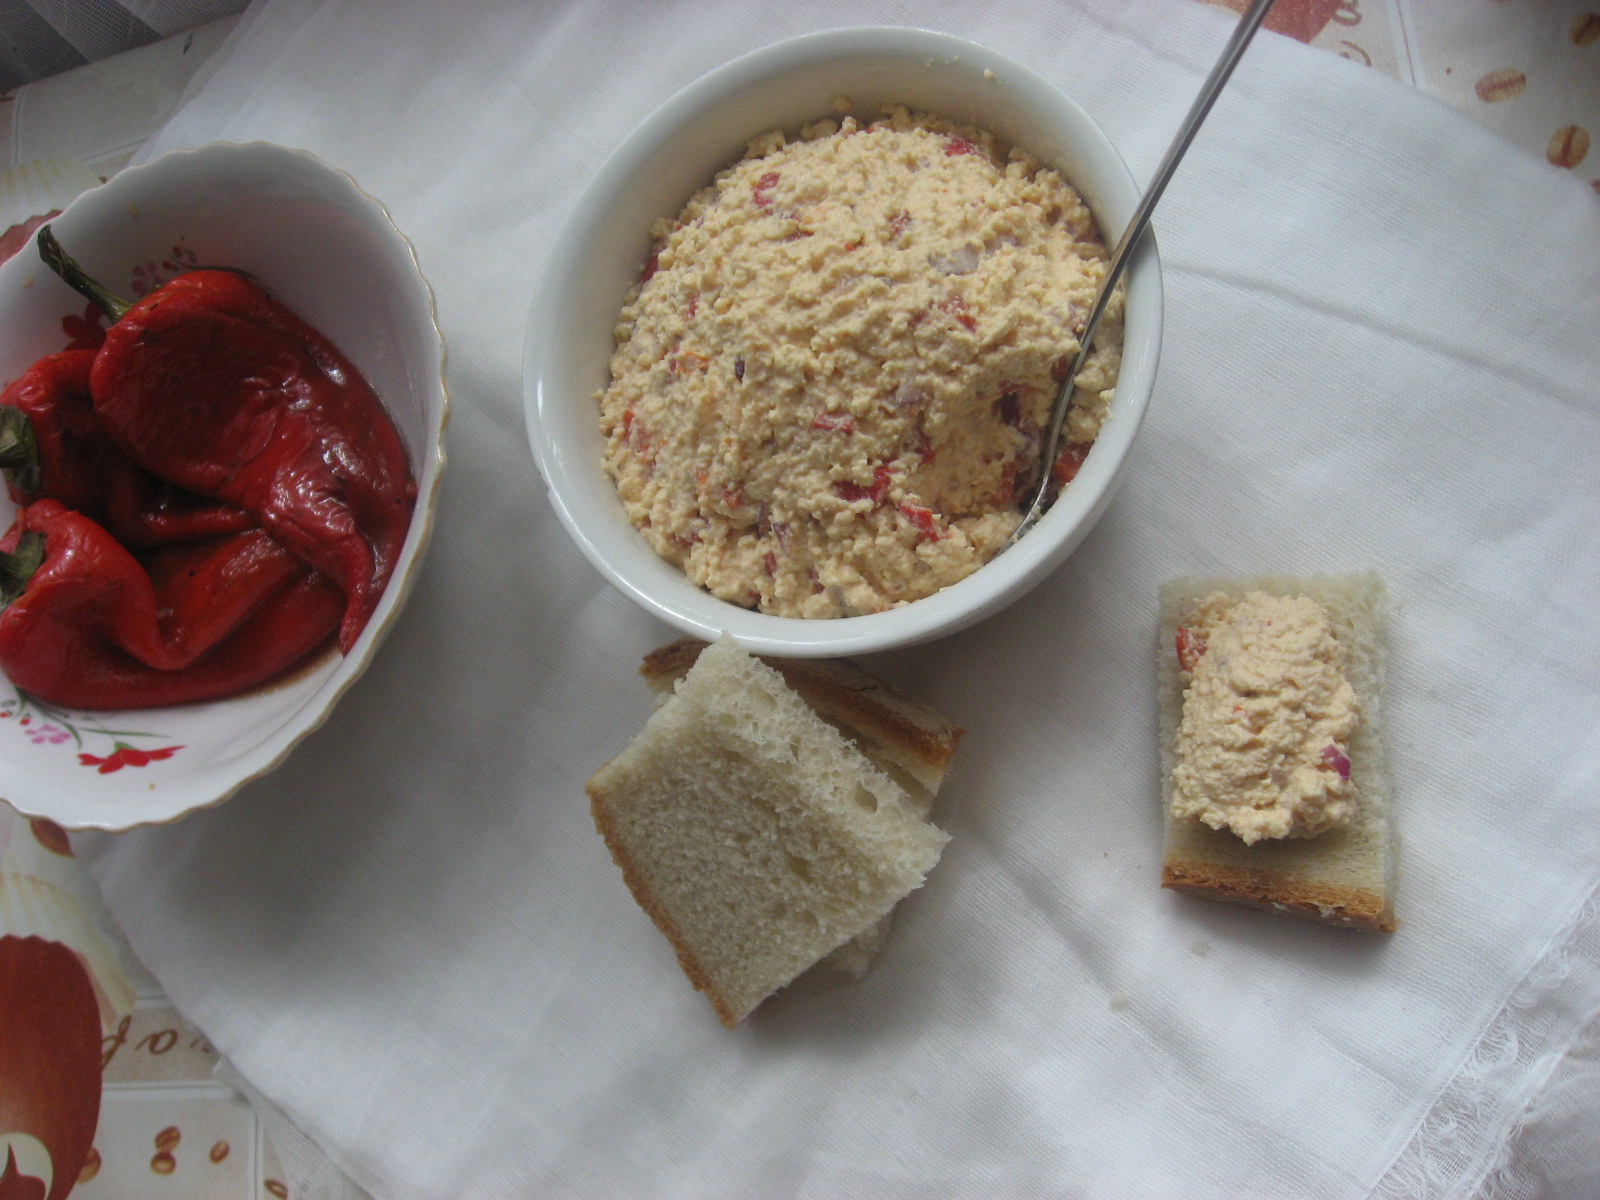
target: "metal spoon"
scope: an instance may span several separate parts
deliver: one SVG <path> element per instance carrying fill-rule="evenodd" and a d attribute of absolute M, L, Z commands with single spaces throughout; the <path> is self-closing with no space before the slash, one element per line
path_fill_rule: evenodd
<path fill-rule="evenodd" d="M 1107 272 L 1080 337 L 1080 349 L 1056 396 L 1046 424 L 1036 481 L 1021 521 L 1000 550 L 1009 549 L 1036 524 L 1045 510 L 1062 429 L 1071 402 L 1076 380 L 1087 359 L 1095 333 L 1109 297 L 1123 274 L 1132 250 L 1148 226 L 1153 209 L 1217 97 L 1274 0 L 1253 0 L 1198 94 L 1114 250 Z"/>

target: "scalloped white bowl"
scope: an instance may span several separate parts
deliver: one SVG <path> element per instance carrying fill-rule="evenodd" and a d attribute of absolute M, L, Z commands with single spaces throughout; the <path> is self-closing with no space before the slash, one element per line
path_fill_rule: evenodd
<path fill-rule="evenodd" d="M 89 273 L 123 296 L 148 289 L 150 279 L 168 280 L 185 264 L 243 268 L 341 348 L 378 392 L 406 444 L 419 491 L 413 519 L 392 579 L 355 647 L 273 687 L 209 703 L 108 713 L 58 709 L 21 694 L 0 675 L 0 795 L 21 811 L 74 828 L 120 829 L 169 820 L 222 799 L 279 764 L 297 743 L 326 719 L 336 702 L 366 668 L 396 618 L 415 578 L 432 528 L 449 406 L 443 377 L 445 353 L 430 290 L 412 251 L 381 205 L 346 174 L 309 153 L 267 143 L 217 144 L 175 153 L 126 171 L 78 198 L 50 224 L 63 246 Z M 86 303 L 44 267 L 32 243 L 0 267 L 0 379 L 11 381 L 37 359 L 66 345 L 62 319 L 82 314 Z M 13 506 L 0 496 L 0 514 L 8 525 Z"/>
<path fill-rule="evenodd" d="M 858 118 L 874 119 L 888 103 L 932 111 L 987 129 L 1056 167 L 1083 194 L 1107 240 L 1114 242 L 1135 210 L 1139 191 L 1114 147 L 1080 107 L 1047 80 L 995 51 L 951 36 L 909 28 L 870 27 L 827 31 L 771 45 L 716 69 L 678 93 L 637 127 L 601 165 L 561 231 L 531 308 L 524 348 L 525 410 L 532 449 L 556 511 L 575 543 L 610 582 L 648 611 L 689 634 L 711 639 L 729 631 L 754 652 L 796 657 L 844 655 L 911 645 L 953 632 L 1001 610 L 1041 581 L 1077 546 L 1104 510 L 1121 476 L 1152 391 L 1159 352 L 1162 300 L 1158 255 L 1148 234 L 1129 264 L 1122 371 L 1108 419 L 1075 481 L 1027 537 L 965 580 L 888 613 L 824 620 L 784 618 L 739 608 L 693 585 L 634 530 L 602 465 L 603 446 L 594 394 L 606 385 L 616 317 L 648 254 L 652 220 L 676 215 L 690 196 L 742 155 L 747 139 L 772 128 L 791 130 L 821 116 L 837 116 L 832 99 L 846 96 Z"/>

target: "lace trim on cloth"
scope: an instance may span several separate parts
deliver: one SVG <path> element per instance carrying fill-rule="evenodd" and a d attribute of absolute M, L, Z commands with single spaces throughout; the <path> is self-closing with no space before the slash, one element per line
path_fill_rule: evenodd
<path fill-rule="evenodd" d="M 1515 990 L 1369 1195 L 1369 1200 L 1414 1200 L 1446 1196 L 1460 1200 L 1569 1200 L 1581 1196 L 1600 1196 L 1600 1156 L 1594 1153 L 1595 1129 L 1600 1113 L 1600 886 L 1596 886 Z M 372 1200 L 336 1164 L 224 1059 L 215 1073 L 245 1096 L 267 1128 L 294 1196 L 307 1200 Z"/>
<path fill-rule="evenodd" d="M 1597 886 L 1515 990 L 1369 1195 L 1370 1200 L 1412 1200 L 1417 1197 L 1456 1197 L 1475 1200 L 1536 1200 L 1599 1192 L 1571 1192 L 1578 1179 L 1571 1173 L 1600 1174 L 1592 1159 L 1593 1130 L 1600 1104 L 1600 894 Z M 1579 1141 L 1569 1146 L 1574 1129 Z"/>

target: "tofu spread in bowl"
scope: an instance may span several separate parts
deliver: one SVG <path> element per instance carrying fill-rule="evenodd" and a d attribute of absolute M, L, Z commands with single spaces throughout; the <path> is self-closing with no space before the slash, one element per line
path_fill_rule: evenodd
<path fill-rule="evenodd" d="M 711 638 L 727 630 L 760 652 L 820 657 L 925 641 L 981 619 L 1023 594 L 1070 554 L 1108 502 L 1150 395 L 1159 340 L 1160 285 L 1153 243 L 1144 245 L 1080 375 L 1055 476 L 1067 486 L 1038 528 L 999 556 L 1037 469 L 1039 432 L 1106 268 L 1107 250 L 1138 198 L 1124 165 L 1083 112 L 1048 82 L 989 50 L 943 35 L 904 29 L 834 30 L 769 47 L 712 72 L 662 107 L 605 162 L 561 235 L 531 312 L 524 359 L 529 436 L 558 514 L 588 558 L 629 596 L 684 631 Z"/>

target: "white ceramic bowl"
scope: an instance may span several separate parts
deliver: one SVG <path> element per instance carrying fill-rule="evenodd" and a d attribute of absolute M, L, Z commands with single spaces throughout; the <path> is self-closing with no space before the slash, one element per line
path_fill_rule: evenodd
<path fill-rule="evenodd" d="M 448 415 L 443 342 L 435 320 L 432 294 L 407 243 L 379 202 L 362 191 L 351 177 L 306 152 L 265 143 L 210 145 L 128 169 L 75 201 L 50 224 L 65 249 L 92 275 L 123 296 L 141 293 L 187 264 L 232 266 L 246 270 L 344 351 L 378 392 L 405 441 L 419 489 L 414 515 L 395 573 L 366 628 L 348 656 L 331 655 L 307 673 L 267 690 L 209 703 L 107 713 L 60 710 L 21 694 L 0 676 L 0 795 L 26 814 L 48 817 L 67 827 L 113 829 L 168 820 L 221 799 L 281 762 L 296 743 L 324 721 L 338 699 L 365 669 L 404 603 L 431 532 Z M 63 319 L 82 315 L 86 302 L 45 268 L 31 243 L 0 268 L 0 379 L 11 381 L 39 357 L 64 347 Z M 8 525 L 13 506 L 0 497 L 0 512 Z"/>
<path fill-rule="evenodd" d="M 990 130 L 1059 169 L 1087 200 L 1107 241 L 1115 241 L 1136 207 L 1138 190 L 1117 152 L 1081 108 L 1045 79 L 992 50 L 950 36 L 916 29 L 876 27 L 827 31 L 775 44 L 716 69 L 675 95 L 632 132 L 602 164 L 561 231 L 532 306 L 525 342 L 525 406 L 531 444 L 555 509 L 577 545 L 607 579 L 647 610 L 687 633 L 710 639 L 729 631 L 753 651 L 800 658 L 860 653 L 913 644 L 955 631 L 1005 607 L 1047 576 L 1085 536 L 1110 499 L 1146 410 L 1157 367 L 1162 307 L 1158 257 L 1150 237 L 1129 265 L 1123 364 L 1111 413 L 1075 481 L 1027 538 L 964 580 L 926 598 L 885 613 L 815 621 L 766 615 L 723 602 L 689 582 L 633 529 L 601 464 L 603 447 L 593 395 L 607 383 L 615 317 L 648 254 L 652 220 L 671 216 L 720 169 L 739 159 L 750 136 L 836 114 L 830 102 L 846 96 L 858 118 L 873 119 L 890 103 L 931 111 Z"/>

